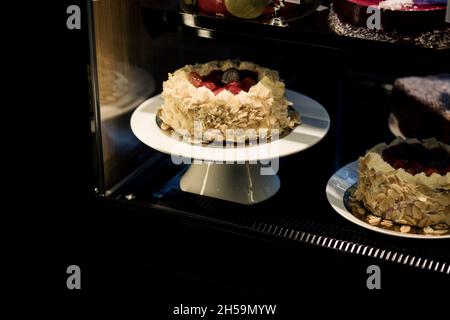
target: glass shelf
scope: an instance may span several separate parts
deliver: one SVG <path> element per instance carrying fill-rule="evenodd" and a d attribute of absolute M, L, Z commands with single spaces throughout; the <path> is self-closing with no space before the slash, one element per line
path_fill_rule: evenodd
<path fill-rule="evenodd" d="M 449 56 L 450 52 L 450 42 L 448 49 L 434 49 L 422 47 L 406 42 L 392 42 L 369 40 L 338 35 L 331 30 L 327 22 L 330 11 L 329 6 L 322 5 L 312 12 L 297 19 L 289 22 L 289 26 L 285 27 L 272 26 L 258 21 L 251 21 L 207 15 L 195 12 L 187 12 L 174 2 L 173 6 L 168 6 L 164 9 L 149 5 L 144 5 L 143 16 L 146 27 L 152 35 L 156 37 L 155 30 L 162 32 L 170 31 L 191 34 L 210 39 L 255 38 L 263 40 L 270 40 L 302 46 L 310 46 L 358 54 L 364 54 L 367 58 L 419 60 L 448 67 L 450 62 Z"/>

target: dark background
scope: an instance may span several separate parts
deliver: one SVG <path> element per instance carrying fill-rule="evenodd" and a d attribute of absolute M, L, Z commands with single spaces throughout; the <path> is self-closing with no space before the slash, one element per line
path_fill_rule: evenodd
<path fill-rule="evenodd" d="M 92 194 L 93 174 L 89 120 L 88 43 L 84 1 L 49 1 L 13 9 L 20 14 L 17 21 L 27 22 L 23 35 L 13 37 L 12 45 L 20 59 L 12 86 L 19 102 L 14 109 L 21 118 L 26 113 L 25 122 L 20 125 L 27 130 L 13 131 L 14 138 L 18 138 L 17 176 L 11 215 L 17 228 L 12 253 L 11 266 L 20 273 L 15 287 L 20 289 L 19 296 L 31 294 L 35 300 L 50 294 L 53 299 L 63 299 L 68 310 L 81 310 L 81 306 L 98 306 L 104 312 L 117 310 L 132 298 L 131 310 L 141 310 L 149 319 L 165 319 L 171 307 L 179 304 L 276 303 L 280 305 L 280 317 L 292 319 L 289 315 L 300 315 L 307 311 L 314 311 L 317 315 L 331 311 L 335 313 L 356 312 L 352 305 L 357 303 L 364 307 L 367 301 L 383 302 L 393 297 L 399 301 L 438 299 L 440 288 L 448 287 L 448 277 L 416 272 L 396 265 L 382 264 L 382 291 L 372 292 L 366 289 L 366 267 L 373 263 L 370 259 L 337 253 L 255 236 L 238 234 L 228 229 L 158 212 L 144 213 L 99 202 Z M 66 7 L 71 4 L 80 4 L 84 21 L 82 31 L 66 29 Z M 82 291 L 69 291 L 66 287 L 66 267 L 72 264 L 80 265 L 82 272 Z M 337 303 L 341 304 L 338 309 L 327 309 Z M 383 313 L 381 306 L 370 311 Z M 411 307 L 401 312 L 414 311 Z"/>

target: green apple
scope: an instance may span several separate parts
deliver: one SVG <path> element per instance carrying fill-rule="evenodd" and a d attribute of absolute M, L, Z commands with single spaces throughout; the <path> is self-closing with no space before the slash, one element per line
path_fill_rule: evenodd
<path fill-rule="evenodd" d="M 254 19 L 260 16 L 264 11 L 268 3 L 268 0 L 225 0 L 225 5 L 229 13 L 237 17 L 245 19 Z"/>

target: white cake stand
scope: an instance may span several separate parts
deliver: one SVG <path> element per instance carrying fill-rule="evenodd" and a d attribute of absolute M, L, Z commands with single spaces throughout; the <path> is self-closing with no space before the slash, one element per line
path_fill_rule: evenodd
<path fill-rule="evenodd" d="M 287 135 L 271 142 L 254 145 L 222 147 L 211 145 L 196 145 L 175 139 L 161 130 L 156 121 L 157 113 L 163 102 L 160 95 L 153 97 L 146 101 L 135 110 L 131 118 L 131 129 L 138 139 L 145 144 L 161 152 L 170 154 L 176 164 L 181 158 L 194 159 L 192 164 L 180 181 L 180 188 L 184 191 L 244 204 L 254 204 L 272 197 L 280 189 L 280 180 L 276 174 L 278 159 L 304 150 L 319 142 L 327 134 L 330 123 L 330 118 L 324 107 L 310 98 L 294 91 L 286 90 L 287 99 L 294 103 L 293 107 L 300 115 L 302 123 Z"/>

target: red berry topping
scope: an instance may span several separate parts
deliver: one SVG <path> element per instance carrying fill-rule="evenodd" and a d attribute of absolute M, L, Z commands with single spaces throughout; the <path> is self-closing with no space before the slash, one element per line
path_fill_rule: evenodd
<path fill-rule="evenodd" d="M 225 86 L 226 89 L 235 95 L 240 93 L 242 90 L 241 83 L 238 81 L 233 81 L 229 83 Z"/>
<path fill-rule="evenodd" d="M 224 90 L 226 89 L 222 87 L 219 88 L 213 91 L 214 94 L 217 95 Z"/>
<path fill-rule="evenodd" d="M 242 90 L 240 87 L 236 86 L 231 86 L 227 88 L 226 89 L 235 95 L 239 94 Z"/>
<path fill-rule="evenodd" d="M 424 172 L 428 177 L 434 173 L 444 175 L 450 172 L 450 154 L 443 148 L 439 147 L 428 149 L 421 144 L 417 143 L 410 144 L 410 143 L 403 142 L 397 145 L 392 146 L 384 150 L 382 154 L 383 159 L 397 169 L 402 168 L 410 174 L 415 175 Z"/>
<path fill-rule="evenodd" d="M 439 174 L 439 170 L 436 168 L 428 167 L 427 169 L 426 167 L 424 171 L 427 176 L 429 176 L 433 174 L 434 173 L 435 173 Z"/>
<path fill-rule="evenodd" d="M 188 79 L 191 84 L 198 88 L 199 87 L 201 86 L 203 81 L 202 82 L 202 77 L 196 72 L 191 72 L 189 75 L 189 79 Z"/>
<path fill-rule="evenodd" d="M 216 95 L 225 89 L 232 93 L 236 95 L 243 90 L 247 93 L 251 87 L 256 84 L 257 80 L 257 73 L 252 71 L 244 70 L 239 70 L 231 68 L 225 71 L 219 70 L 213 70 L 208 75 L 201 76 L 196 72 L 191 72 L 188 77 L 189 81 L 196 87 L 204 86 L 210 90 Z M 240 82 L 239 79 L 244 79 Z"/>
<path fill-rule="evenodd" d="M 242 86 L 240 85 L 242 84 L 238 81 L 233 81 L 229 82 L 229 83 L 225 85 L 225 88 L 233 86 L 238 87 Z"/>
<path fill-rule="evenodd" d="M 212 91 L 216 90 L 218 87 L 213 82 L 207 81 L 205 82 L 203 82 L 202 85 L 206 87 Z"/>
<path fill-rule="evenodd" d="M 204 77 L 203 75 L 203 81 L 206 82 L 212 82 L 217 86 L 221 86 L 222 84 L 222 79 L 223 71 L 219 70 L 214 70 Z"/>
<path fill-rule="evenodd" d="M 252 79 L 253 78 L 247 77 L 242 80 L 242 87 L 245 92 L 248 92 L 251 87 L 257 83 Z"/>
<path fill-rule="evenodd" d="M 415 174 L 419 173 L 423 171 L 424 171 L 425 167 L 422 163 L 416 162 L 412 162 L 409 166 L 409 167 L 414 173 Z"/>
<path fill-rule="evenodd" d="M 392 165 L 395 169 L 404 168 L 408 166 L 408 161 L 406 160 L 395 160 Z"/>

